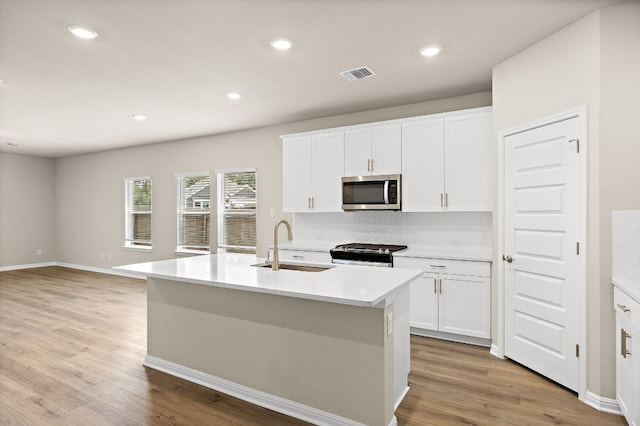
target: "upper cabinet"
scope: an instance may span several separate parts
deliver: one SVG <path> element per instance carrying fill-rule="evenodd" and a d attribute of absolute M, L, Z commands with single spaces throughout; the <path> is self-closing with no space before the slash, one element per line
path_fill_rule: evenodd
<path fill-rule="evenodd" d="M 492 211 L 492 180 L 491 141 L 492 123 L 490 110 L 485 109 L 479 112 L 450 115 L 443 114 L 436 117 L 414 120 L 403 123 L 402 138 L 403 211 L 422 212 L 445 211 Z"/>
<path fill-rule="evenodd" d="M 413 212 L 470 211 L 492 211 L 492 122 L 491 107 L 461 111 L 295 134 L 283 136 L 283 204 L 284 212 L 330 212 L 341 211 L 341 176 L 356 176 L 402 174 L 402 211 Z"/>
<path fill-rule="evenodd" d="M 341 211 L 341 179 L 344 174 L 344 137 L 342 131 L 295 137 L 283 137 L 283 212 L 332 212 Z"/>
<path fill-rule="evenodd" d="M 401 148 L 402 140 L 400 122 L 391 124 L 361 127 L 345 130 L 345 176 L 358 176 L 392 174 L 400 174 L 402 167 L 401 156 Z"/>
<path fill-rule="evenodd" d="M 445 119 L 445 177 L 446 211 L 492 211 L 492 116 L 490 112 L 449 117 Z"/>

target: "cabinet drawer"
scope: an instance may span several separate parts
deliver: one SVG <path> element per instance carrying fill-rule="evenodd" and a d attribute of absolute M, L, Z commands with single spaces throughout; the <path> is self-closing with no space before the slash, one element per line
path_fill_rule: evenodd
<path fill-rule="evenodd" d="M 331 257 L 329 252 L 321 252 L 311 251 L 295 250 L 279 249 L 279 260 L 281 261 L 286 260 L 298 262 L 328 263 L 331 263 Z M 273 251 L 271 248 L 269 251 L 269 259 L 273 259 Z"/>
<path fill-rule="evenodd" d="M 486 277 L 490 277 L 490 263 L 478 261 L 466 261 L 442 259 L 421 258 L 401 257 L 394 257 L 394 267 L 413 269 L 419 269 L 427 272 L 449 274 Z"/>
<path fill-rule="evenodd" d="M 633 327 L 640 331 L 640 304 L 635 301 L 625 293 L 618 288 L 614 286 L 614 309 L 616 313 L 629 321 Z"/>

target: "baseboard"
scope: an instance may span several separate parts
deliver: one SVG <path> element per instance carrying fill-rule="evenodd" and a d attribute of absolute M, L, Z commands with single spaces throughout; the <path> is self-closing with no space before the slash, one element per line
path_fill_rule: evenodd
<path fill-rule="evenodd" d="M 621 411 L 617 401 L 614 399 L 602 397 L 593 393 L 594 392 L 587 391 L 584 403 L 600 411 L 619 415 L 623 415 L 622 411 Z"/>
<path fill-rule="evenodd" d="M 45 267 L 56 266 L 57 262 L 44 262 L 42 263 L 26 264 L 18 265 L 14 265 L 2 267 L 0 267 L 0 272 L 8 271 L 25 269 L 29 269 Z"/>
<path fill-rule="evenodd" d="M 477 337 L 453 334 L 454 333 L 448 333 L 411 327 L 410 332 L 411 334 L 426 337 L 430 337 L 434 338 L 479 346 L 487 347 L 491 347 L 491 340 Z"/>
<path fill-rule="evenodd" d="M 318 425 L 337 426 L 341 425 L 366 426 L 362 423 L 280 397 L 261 391 L 218 377 L 208 374 L 171 362 L 153 356 L 147 355 L 144 362 L 145 366 L 215 390 L 265 408 Z M 394 416 L 388 426 L 397 426 L 397 418 Z"/>
<path fill-rule="evenodd" d="M 131 278 L 146 279 L 146 276 L 142 274 L 130 273 L 120 271 L 108 268 L 100 268 L 88 266 L 73 264 L 66 263 L 62 262 L 55 262 L 55 266 L 58 266 L 67 268 L 80 270 L 104 274 L 120 276 Z"/>
<path fill-rule="evenodd" d="M 491 346 L 490 353 L 494 356 L 501 359 L 505 359 L 504 353 L 503 352 L 497 345 L 493 344 Z"/>

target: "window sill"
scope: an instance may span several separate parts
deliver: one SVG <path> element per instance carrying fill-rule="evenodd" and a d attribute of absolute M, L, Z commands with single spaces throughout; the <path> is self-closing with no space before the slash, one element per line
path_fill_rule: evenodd
<path fill-rule="evenodd" d="M 126 250 L 130 251 L 147 252 L 152 252 L 152 247 L 147 247 L 129 246 L 123 246 L 123 249 Z"/>
<path fill-rule="evenodd" d="M 177 256 L 180 256 L 187 257 L 199 255 L 207 255 L 211 254 L 210 251 L 199 251 L 181 250 L 177 250 L 173 253 Z"/>

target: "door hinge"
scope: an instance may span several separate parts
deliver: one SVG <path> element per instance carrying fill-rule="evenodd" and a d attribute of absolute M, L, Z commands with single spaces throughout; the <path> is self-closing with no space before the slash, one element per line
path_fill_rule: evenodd
<path fill-rule="evenodd" d="M 580 246 L 579 242 L 576 242 L 576 255 L 579 255 L 580 253 Z"/>
<path fill-rule="evenodd" d="M 580 151 L 580 140 L 578 139 L 572 139 L 567 142 L 569 143 L 576 142 L 576 153 L 579 153 Z"/>
<path fill-rule="evenodd" d="M 579 344 L 576 344 L 575 346 L 576 356 L 578 359 L 580 355 Z"/>

